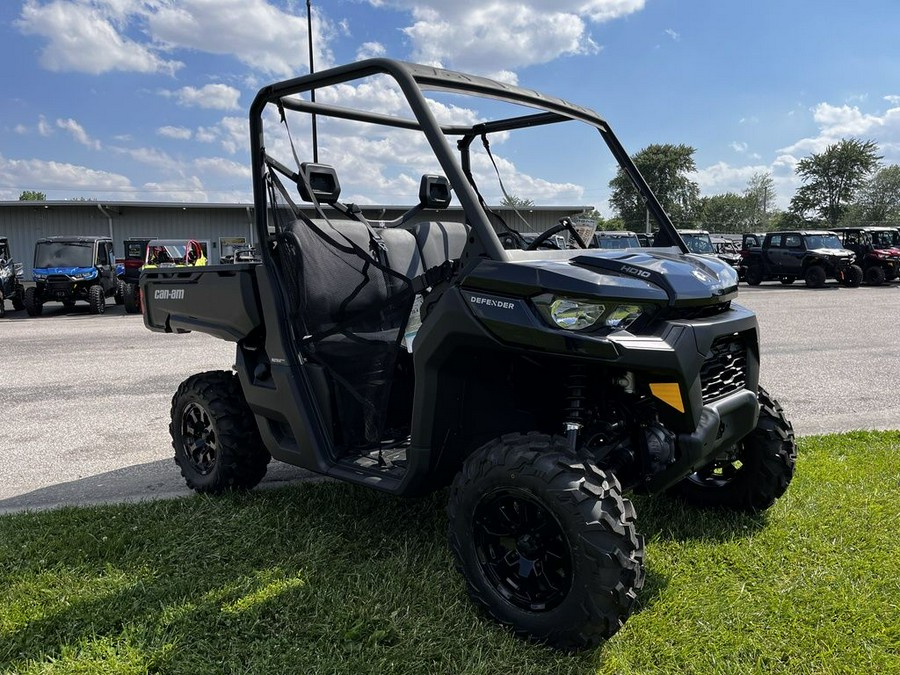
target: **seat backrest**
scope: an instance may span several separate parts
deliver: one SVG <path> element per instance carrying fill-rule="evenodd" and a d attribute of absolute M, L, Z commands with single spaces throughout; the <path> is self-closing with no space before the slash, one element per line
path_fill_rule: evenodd
<path fill-rule="evenodd" d="M 410 231 L 397 228 L 385 228 L 376 230 L 383 240 L 387 250 L 388 265 L 394 271 L 410 279 L 420 275 L 424 270 L 422 260 L 416 239 Z"/>
<path fill-rule="evenodd" d="M 412 232 L 418 245 L 424 271 L 438 266 L 446 261 L 461 258 L 468 236 L 465 224 L 457 222 L 444 222 L 426 221 L 418 223 L 412 227 Z"/>
<path fill-rule="evenodd" d="M 389 294 L 384 273 L 371 265 L 350 249 L 347 238 L 364 251 L 370 251 L 370 233 L 363 224 L 352 220 L 332 218 L 329 223 L 321 219 L 312 219 L 314 223 L 340 246 L 336 247 L 323 239 L 302 221 L 295 221 L 290 228 L 299 245 L 299 269 L 300 281 L 299 296 L 300 310 L 309 329 L 315 331 L 329 328 L 386 301 Z"/>

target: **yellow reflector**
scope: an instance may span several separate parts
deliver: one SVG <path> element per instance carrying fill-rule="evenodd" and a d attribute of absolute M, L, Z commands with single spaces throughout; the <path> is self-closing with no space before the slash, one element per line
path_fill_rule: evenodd
<path fill-rule="evenodd" d="M 683 413 L 685 411 L 678 383 L 651 383 L 650 388 L 652 395 L 679 411 Z"/>

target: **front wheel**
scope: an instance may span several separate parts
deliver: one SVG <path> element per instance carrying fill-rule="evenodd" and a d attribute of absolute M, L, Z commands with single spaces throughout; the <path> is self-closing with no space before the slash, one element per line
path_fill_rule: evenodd
<path fill-rule="evenodd" d="M 882 285 L 886 280 L 886 274 L 884 268 L 879 265 L 870 265 L 864 272 L 864 279 L 867 285 L 874 285 L 872 286 Z"/>
<path fill-rule="evenodd" d="M 89 288 L 88 297 L 90 313 L 95 314 L 101 314 L 105 312 L 106 304 L 106 299 L 103 287 L 98 284 L 92 286 Z"/>
<path fill-rule="evenodd" d="M 825 269 L 819 265 L 813 265 L 807 269 L 804 275 L 804 280 L 808 288 L 820 288 L 824 286 L 827 276 Z"/>
<path fill-rule="evenodd" d="M 761 284 L 763 280 L 763 271 L 761 265 L 753 264 L 746 269 L 745 278 L 749 286 L 757 286 Z"/>
<path fill-rule="evenodd" d="M 845 286 L 854 288 L 860 286 L 864 276 L 862 268 L 859 265 L 853 264 L 843 270 L 841 274 L 841 283 Z"/>
<path fill-rule="evenodd" d="M 122 305 L 124 302 L 124 292 L 125 282 L 121 280 L 117 280 L 116 283 L 114 295 L 114 301 L 116 305 Z"/>
<path fill-rule="evenodd" d="M 197 492 L 218 494 L 229 490 L 253 488 L 264 476 L 271 458 L 262 441 L 252 412 L 247 404 L 236 375 L 226 371 L 210 371 L 191 376 L 180 385 L 172 401 L 170 429 L 176 461 L 188 486 Z"/>
<path fill-rule="evenodd" d="M 34 317 L 42 315 L 43 303 L 38 296 L 36 287 L 27 287 L 24 294 L 24 306 L 28 315 Z"/>
<path fill-rule="evenodd" d="M 566 439 L 534 433 L 507 435 L 486 444 L 470 456 L 453 482 L 448 507 L 448 539 L 459 571 L 464 575 L 470 598 L 495 619 L 519 634 L 565 650 L 589 648 L 614 634 L 629 616 L 644 581 L 644 542 L 635 529 L 635 511 L 614 476 L 569 455 Z"/>
<path fill-rule="evenodd" d="M 25 308 L 24 301 L 24 295 L 25 287 L 19 284 L 10 299 L 11 299 L 13 307 L 16 311 L 21 311 Z"/>
<path fill-rule="evenodd" d="M 784 494 L 793 477 L 796 459 L 796 448 L 793 429 L 778 402 L 760 387 L 758 393 L 760 412 L 756 428 L 726 454 L 686 478 L 673 489 L 687 502 L 700 507 L 718 507 L 754 513 L 768 509 Z"/>

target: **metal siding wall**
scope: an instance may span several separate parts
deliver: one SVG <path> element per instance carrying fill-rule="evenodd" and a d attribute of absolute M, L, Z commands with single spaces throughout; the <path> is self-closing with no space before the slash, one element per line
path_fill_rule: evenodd
<path fill-rule="evenodd" d="M 209 261 L 216 264 L 219 259 L 219 237 L 242 237 L 255 241 L 256 237 L 246 205 L 207 207 L 200 205 L 147 206 L 120 203 L 104 207 L 112 216 L 114 248 L 117 255 L 122 255 L 124 238 L 150 236 L 162 238 L 190 238 L 210 242 Z M 14 203 L 0 206 L 0 236 L 8 236 L 13 257 L 24 264 L 26 281 L 31 281 L 34 246 L 38 238 L 56 235 L 110 235 L 110 223 L 96 203 L 48 204 L 22 205 Z M 527 227 L 510 208 L 494 208 L 511 227 L 523 232 L 540 232 L 556 224 L 561 217 L 579 212 L 573 209 L 521 210 L 521 214 L 529 222 Z M 462 211 L 457 207 L 438 213 L 417 214 L 411 222 L 426 220 L 463 221 Z M 362 208 L 369 219 L 395 219 L 404 213 L 404 208 Z"/>

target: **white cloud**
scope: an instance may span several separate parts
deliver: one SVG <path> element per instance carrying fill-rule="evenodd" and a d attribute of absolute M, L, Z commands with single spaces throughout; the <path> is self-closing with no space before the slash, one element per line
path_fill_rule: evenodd
<path fill-rule="evenodd" d="M 729 145 L 730 148 L 739 153 L 745 153 L 748 149 L 748 144 L 745 142 L 732 141 Z"/>
<path fill-rule="evenodd" d="M 249 164 L 237 162 L 223 158 L 199 158 L 194 161 L 193 165 L 201 173 L 227 177 L 234 177 L 248 180 L 248 185 L 251 178 L 251 169 Z"/>
<path fill-rule="evenodd" d="M 842 105 L 837 107 L 824 101 L 813 108 L 813 119 L 819 129 L 818 135 L 802 139 L 777 151 L 783 155 L 797 156 L 823 152 L 829 145 L 837 143 L 843 138 L 856 137 L 865 140 L 874 139 L 884 154 L 887 162 L 895 163 L 900 161 L 900 156 L 895 149 L 895 145 L 900 143 L 900 105 L 888 101 L 894 105 L 881 114 L 865 113 L 857 106 Z"/>
<path fill-rule="evenodd" d="M 187 140 L 191 139 L 193 132 L 189 129 L 183 127 L 169 126 L 164 126 L 157 129 L 157 134 L 164 137 L 180 140 Z"/>
<path fill-rule="evenodd" d="M 98 196 L 108 192 L 114 193 L 117 199 L 123 199 L 122 193 L 126 193 L 133 189 L 130 180 L 122 175 L 91 169 L 87 167 L 67 163 L 30 159 L 21 160 L 7 159 L 0 155 L 0 185 L 14 192 L 16 199 L 21 190 L 30 189 L 44 191 L 53 199 L 53 192 L 63 191 L 67 197 L 74 192 L 82 193 L 89 192 L 91 196 Z"/>
<path fill-rule="evenodd" d="M 39 134 L 44 137 L 48 137 L 53 134 L 53 129 L 44 116 L 40 116 L 37 127 Z"/>
<path fill-rule="evenodd" d="M 79 143 L 95 150 L 98 150 L 102 147 L 99 141 L 91 138 L 80 124 L 72 118 L 67 119 L 57 119 L 56 126 L 62 129 L 68 131 L 71 136 Z"/>
<path fill-rule="evenodd" d="M 14 132 L 17 134 L 22 135 L 29 133 L 28 127 L 22 124 L 17 124 L 14 128 Z"/>
<path fill-rule="evenodd" d="M 160 92 L 164 96 L 176 98 L 179 104 L 186 107 L 198 107 L 207 109 L 234 110 L 240 109 L 239 101 L 240 91 L 233 87 L 219 83 L 209 84 L 199 88 L 187 86 L 175 91 L 164 90 Z"/>
<path fill-rule="evenodd" d="M 283 77 L 295 76 L 308 70 L 307 43 L 307 24 L 304 10 L 296 13 L 286 12 L 268 0 L 179 0 L 178 3 L 156 3 L 147 9 L 147 26 L 153 38 L 172 47 L 185 48 L 211 53 L 232 55 L 254 70 Z M 333 61 L 327 46 L 333 37 L 335 29 L 319 12 L 314 12 L 313 30 L 316 37 L 315 45 L 318 52 L 315 56 L 317 65 L 327 65 Z"/>
<path fill-rule="evenodd" d="M 897 106 L 900 105 L 900 96 L 896 95 L 891 95 L 887 96 L 884 96 L 883 99 L 893 106 Z"/>
<path fill-rule="evenodd" d="M 206 203 L 210 201 L 210 197 L 202 181 L 197 176 L 187 176 L 175 181 L 168 181 L 158 182 L 152 181 L 144 183 L 141 188 L 141 192 L 151 194 L 154 201 L 195 202 Z"/>
<path fill-rule="evenodd" d="M 158 149 L 145 147 L 137 148 L 125 148 L 115 147 L 111 150 L 117 154 L 127 156 L 139 163 L 179 175 L 182 175 L 182 163 L 176 160 L 166 153 Z"/>
<path fill-rule="evenodd" d="M 386 49 L 383 44 L 376 42 L 364 42 L 358 49 L 356 55 L 356 60 L 362 60 L 370 58 L 381 57 L 386 56 Z"/>
<path fill-rule="evenodd" d="M 679 41 L 681 36 L 680 35 L 680 34 L 672 29 L 665 29 L 665 33 L 674 41 Z"/>
<path fill-rule="evenodd" d="M 598 24 L 626 16 L 642 9 L 645 0 L 556 0 L 551 4 L 543 0 L 496 0 L 487 3 L 482 0 L 458 0 L 450 4 L 443 0 L 368 0 L 374 6 L 409 11 L 414 22 L 403 29 L 413 46 L 413 60 L 480 73 L 495 73 L 547 62 L 565 55 L 594 53 L 600 49 L 590 36 L 587 23 Z"/>
<path fill-rule="evenodd" d="M 98 74 L 115 70 L 148 73 L 173 73 L 184 65 L 180 62 L 161 58 L 155 46 L 141 44 L 127 38 L 115 24 L 124 20 L 127 13 L 135 8 L 134 3 L 96 0 L 82 0 L 76 3 L 57 0 L 42 4 L 39 0 L 26 0 L 15 24 L 23 34 L 41 36 L 48 41 L 41 53 L 40 62 L 47 69 L 60 72 L 72 71 Z"/>

